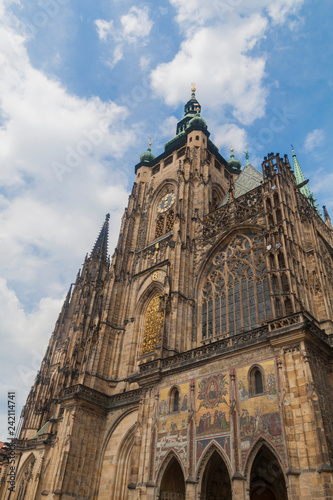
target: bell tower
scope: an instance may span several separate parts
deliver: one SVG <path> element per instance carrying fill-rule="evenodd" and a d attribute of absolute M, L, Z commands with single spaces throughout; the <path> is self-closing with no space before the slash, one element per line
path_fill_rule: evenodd
<path fill-rule="evenodd" d="M 135 300 L 138 294 L 142 297 L 142 304 L 139 299 L 140 313 L 134 322 L 134 328 L 139 334 L 138 340 L 131 357 L 131 371 L 135 369 L 135 363 L 168 356 L 188 350 L 196 346 L 196 320 L 194 314 L 194 287 L 195 277 L 192 272 L 195 252 L 195 236 L 200 219 L 207 213 L 216 208 L 228 191 L 232 179 L 236 179 L 240 171 L 240 164 L 230 165 L 220 154 L 216 146 L 211 142 L 207 124 L 200 114 L 201 107 L 195 95 L 196 87 L 192 86 L 191 98 L 185 105 L 184 117 L 177 123 L 176 136 L 165 144 L 164 152 L 157 157 L 152 154 L 150 142 L 147 152 L 141 154 L 140 161 L 135 168 L 136 212 L 139 220 L 132 271 L 133 280 L 141 282 L 139 291 L 132 288 L 132 316 L 139 312 Z"/>

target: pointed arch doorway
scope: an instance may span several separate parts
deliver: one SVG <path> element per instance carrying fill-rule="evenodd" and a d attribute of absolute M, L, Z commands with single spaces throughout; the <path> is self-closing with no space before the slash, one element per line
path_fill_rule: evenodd
<path fill-rule="evenodd" d="M 264 445 L 259 450 L 253 462 L 251 470 L 250 481 L 250 500 L 287 500 L 288 498 L 286 485 L 284 477 L 279 461 L 271 451 Z"/>
<path fill-rule="evenodd" d="M 218 452 L 214 451 L 207 463 L 203 477 L 201 492 L 201 500 L 232 500 L 232 492 L 229 474 L 226 466 L 222 458 Z"/>
<path fill-rule="evenodd" d="M 165 471 L 161 483 L 159 500 L 185 500 L 185 482 L 183 473 L 181 468 L 176 458 L 172 458 Z"/>

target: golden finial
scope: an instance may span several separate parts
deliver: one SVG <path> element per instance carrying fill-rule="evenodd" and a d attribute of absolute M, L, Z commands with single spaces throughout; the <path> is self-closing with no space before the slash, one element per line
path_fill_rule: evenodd
<path fill-rule="evenodd" d="M 152 139 L 149 135 L 148 138 L 150 139 L 149 146 L 150 148 L 152 145 Z"/>
<path fill-rule="evenodd" d="M 196 89 L 195 84 L 193 81 L 191 84 L 191 89 L 192 93 L 195 93 Z"/>
<path fill-rule="evenodd" d="M 232 146 L 231 146 L 230 150 L 232 154 L 234 151 L 234 150 Z"/>

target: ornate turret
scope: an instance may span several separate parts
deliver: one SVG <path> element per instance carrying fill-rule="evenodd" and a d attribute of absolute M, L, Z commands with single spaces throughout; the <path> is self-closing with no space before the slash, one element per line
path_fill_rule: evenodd
<path fill-rule="evenodd" d="M 200 116 L 201 107 L 199 103 L 196 98 L 195 93 L 196 89 L 193 82 L 192 84 L 191 91 L 191 97 L 184 107 L 185 115 L 178 123 L 176 133 L 177 135 L 184 131 L 189 126 L 189 122 L 197 115 L 198 115 L 207 129 L 207 126 L 205 122 Z"/>
<path fill-rule="evenodd" d="M 239 160 L 235 159 L 234 150 L 231 146 L 230 152 L 231 150 L 230 160 L 228 161 L 228 165 L 229 165 L 231 169 L 238 173 L 240 173 L 239 172 L 241 168 L 241 163 Z"/>
<path fill-rule="evenodd" d="M 140 162 L 145 163 L 149 163 L 155 159 L 155 157 L 151 152 L 151 148 L 152 142 L 149 142 L 149 144 L 146 152 L 142 153 L 140 156 Z"/>

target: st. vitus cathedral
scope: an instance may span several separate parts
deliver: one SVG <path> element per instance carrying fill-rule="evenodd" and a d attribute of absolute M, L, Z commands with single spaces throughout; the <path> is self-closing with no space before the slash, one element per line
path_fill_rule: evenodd
<path fill-rule="evenodd" d="M 16 500 L 154 500 L 232 500 L 333 499 L 333 383 L 332 372 L 333 318 L 333 247 L 332 224 L 324 206 L 324 220 L 308 186 L 294 151 L 292 166 L 286 157 L 271 153 L 263 160 L 261 173 L 248 162 L 243 168 L 233 153 L 227 162 L 212 142 L 193 89 L 174 138 L 165 144 L 164 152 L 155 158 L 149 147 L 135 167 L 136 179 L 123 217 L 117 246 L 110 262 L 108 255 L 108 215 L 92 250 L 67 295 L 44 358 L 22 413 L 20 433 L 16 441 L 17 467 L 15 492 L 9 493 L 7 481 L 8 467 L 1 471 L 0 499 Z"/>

